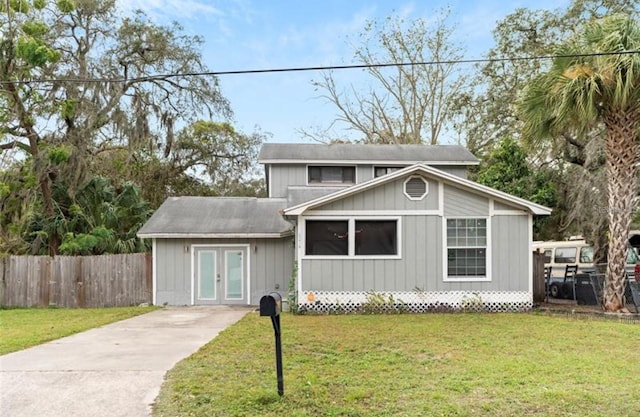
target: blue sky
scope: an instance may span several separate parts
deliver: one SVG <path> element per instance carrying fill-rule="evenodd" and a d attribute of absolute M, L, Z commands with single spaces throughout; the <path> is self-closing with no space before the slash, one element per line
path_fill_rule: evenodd
<path fill-rule="evenodd" d="M 299 0 L 295 1 L 257 0 L 121 0 L 119 4 L 128 9 L 140 8 L 160 24 L 175 20 L 182 24 L 188 33 L 202 36 L 205 40 L 202 53 L 210 70 L 218 71 L 353 64 L 352 51 L 348 44 L 348 39 L 357 35 L 368 20 L 383 19 L 395 12 L 408 19 L 421 18 L 429 19 L 438 9 L 448 5 L 451 9 L 451 22 L 458 25 L 457 40 L 465 49 L 465 58 L 480 58 L 493 44 L 491 32 L 496 22 L 519 7 L 554 9 L 568 4 L 570 0 L 528 0 L 514 1 L 486 0 L 418 1 L 364 0 Z M 230 101 L 235 115 L 234 125 L 241 131 L 249 133 L 257 128 L 269 134 L 268 142 L 305 142 L 298 129 L 327 128 L 336 115 L 336 108 L 321 98 L 310 82 L 320 74 L 312 72 L 252 75 L 231 75 L 219 77 L 223 93 Z M 336 72 L 336 81 L 345 86 L 363 76 L 361 69 Z M 349 138 L 355 136 L 337 127 L 333 133 Z"/>

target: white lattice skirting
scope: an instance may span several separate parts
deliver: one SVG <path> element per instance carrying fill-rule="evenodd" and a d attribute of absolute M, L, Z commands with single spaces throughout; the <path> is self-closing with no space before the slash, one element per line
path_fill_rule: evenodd
<path fill-rule="evenodd" d="M 527 311 L 532 308 L 532 294 L 528 292 L 506 291 L 460 291 L 426 292 L 420 291 L 398 292 L 322 291 L 303 291 L 299 293 L 298 306 L 300 312 L 321 313 L 398 313 L 402 312 L 413 313 L 436 312 L 516 312 Z"/>

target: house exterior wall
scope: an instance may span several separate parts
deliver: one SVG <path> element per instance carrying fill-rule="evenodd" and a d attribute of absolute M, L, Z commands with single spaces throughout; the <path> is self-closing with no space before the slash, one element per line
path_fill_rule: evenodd
<path fill-rule="evenodd" d="M 287 198 L 287 190 L 289 186 L 307 186 L 307 164 L 272 164 L 267 167 L 269 174 L 269 196 L 275 198 Z M 356 166 L 356 182 L 360 183 L 368 181 L 374 178 L 373 164 L 361 164 Z M 433 166 L 444 171 L 463 178 L 467 178 L 467 166 L 448 166 Z M 312 185 L 313 188 L 322 185 Z M 335 187 L 336 183 L 330 186 Z"/>
<path fill-rule="evenodd" d="M 249 300 L 251 305 L 258 305 L 261 297 L 270 292 L 277 291 L 286 299 L 289 281 L 291 277 L 294 263 L 293 237 L 277 239 L 156 239 L 154 260 L 155 266 L 155 284 L 154 288 L 156 305 L 192 305 L 192 259 L 193 245 L 210 245 L 214 246 L 235 245 L 249 245 Z"/>
<path fill-rule="evenodd" d="M 400 179 L 365 192 L 359 193 L 354 195 L 324 206 L 313 211 L 336 211 L 345 210 L 349 211 L 362 210 L 389 211 L 388 210 L 400 211 L 407 210 L 438 210 L 439 193 L 440 191 L 437 181 L 423 177 L 427 182 L 428 193 L 422 200 L 411 200 L 405 197 L 403 193 L 403 189 L 406 178 Z"/>
<path fill-rule="evenodd" d="M 403 185 L 406 177 L 311 210 L 302 219 L 333 219 L 358 218 L 363 213 L 370 217 L 393 217 L 400 221 L 400 256 L 392 259 L 372 259 L 352 256 L 334 257 L 307 256 L 304 251 L 304 227 L 298 231 L 299 280 L 298 297 L 302 309 L 328 311 L 337 308 L 357 309 L 374 293 L 391 295 L 394 300 L 409 304 L 417 311 L 439 308 L 443 306 L 456 306 L 479 303 L 497 311 L 504 308 L 517 310 L 530 308 L 532 303 L 530 268 L 530 214 L 518 214 L 512 207 L 509 213 L 497 214 L 493 212 L 494 202 L 488 197 L 429 179 L 429 196 L 422 201 L 411 201 L 404 196 Z M 487 279 L 450 280 L 447 276 L 446 222 L 447 218 L 486 218 L 488 230 L 487 251 Z"/>
<path fill-rule="evenodd" d="M 270 172 L 269 181 L 269 196 L 275 198 L 287 198 L 287 188 L 290 186 L 307 186 L 307 176 L 306 165 L 283 164 L 269 165 Z"/>

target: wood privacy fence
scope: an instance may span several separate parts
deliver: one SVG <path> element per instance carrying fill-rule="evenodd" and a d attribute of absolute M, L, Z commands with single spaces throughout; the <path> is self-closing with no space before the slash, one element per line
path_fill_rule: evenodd
<path fill-rule="evenodd" d="M 4 307 L 42 307 L 53 306 L 74 308 L 79 307 L 108 307 L 137 305 L 143 303 L 152 303 L 152 261 L 151 254 L 138 253 L 134 254 L 90 256 L 11 256 L 0 258 L 0 305 Z"/>
<path fill-rule="evenodd" d="M 533 299 L 534 303 L 539 303 L 545 301 L 545 288 L 544 255 L 542 252 L 534 251 L 533 254 Z"/>

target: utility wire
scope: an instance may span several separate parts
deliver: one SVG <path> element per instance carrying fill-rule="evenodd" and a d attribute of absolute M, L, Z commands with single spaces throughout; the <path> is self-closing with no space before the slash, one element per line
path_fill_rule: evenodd
<path fill-rule="evenodd" d="M 557 54 L 523 57 L 487 58 L 416 62 L 366 64 L 339 65 L 327 66 L 297 67 L 241 70 L 176 73 L 161 74 L 130 78 L 73 78 L 39 79 L 8 81 L 4 80 L 0 81 L 0 85 L 13 84 L 52 83 L 136 83 L 148 81 L 163 80 L 180 77 L 207 76 L 219 76 L 275 73 L 321 71 L 395 67 L 399 67 L 423 65 L 451 65 L 485 63 L 502 62 L 511 62 L 565 58 L 573 58 L 638 54 L 640 50 L 632 50 L 616 52 L 603 52 L 579 54 Z"/>

